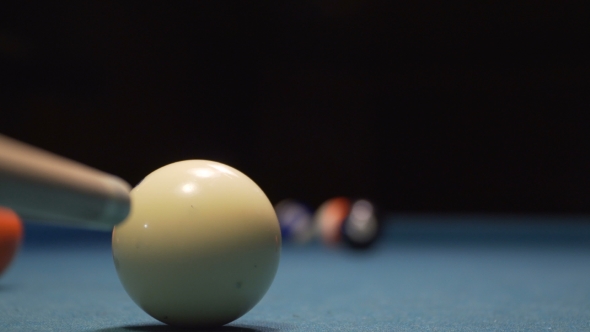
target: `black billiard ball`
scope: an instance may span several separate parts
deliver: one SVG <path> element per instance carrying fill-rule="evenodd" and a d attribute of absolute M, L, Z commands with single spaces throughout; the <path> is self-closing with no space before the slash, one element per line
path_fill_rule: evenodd
<path fill-rule="evenodd" d="M 367 200 L 363 199 L 359 199 L 352 203 L 348 215 L 342 225 L 341 231 L 344 242 L 354 249 L 366 249 L 371 247 L 379 237 L 381 229 L 381 224 L 376 211 L 374 204 Z"/>

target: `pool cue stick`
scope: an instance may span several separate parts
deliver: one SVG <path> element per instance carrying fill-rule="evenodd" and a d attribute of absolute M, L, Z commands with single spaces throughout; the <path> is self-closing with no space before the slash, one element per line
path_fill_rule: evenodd
<path fill-rule="evenodd" d="M 26 220 L 36 221 L 73 227 L 108 230 L 125 219 L 130 211 L 130 185 L 118 177 L 108 174 L 2 135 L 0 135 L 0 205 L 10 208 Z"/>

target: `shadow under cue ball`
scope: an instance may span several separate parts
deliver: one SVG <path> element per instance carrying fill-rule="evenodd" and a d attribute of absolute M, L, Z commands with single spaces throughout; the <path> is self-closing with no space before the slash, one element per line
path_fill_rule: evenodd
<path fill-rule="evenodd" d="M 112 246 L 115 266 L 119 277 L 127 293 L 143 310 L 156 319 L 171 325 L 191 327 L 207 327 L 224 325 L 242 316 L 259 302 L 271 285 L 278 267 L 281 248 L 281 237 L 279 225 L 272 205 L 262 190 L 249 178 L 238 170 L 217 162 L 202 160 L 187 160 L 167 165 L 151 173 L 136 187 L 131 191 L 131 213 L 127 220 L 113 229 Z"/>

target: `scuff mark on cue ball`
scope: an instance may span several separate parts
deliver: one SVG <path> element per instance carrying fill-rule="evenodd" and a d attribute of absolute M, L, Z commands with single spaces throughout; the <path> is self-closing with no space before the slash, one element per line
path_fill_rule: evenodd
<path fill-rule="evenodd" d="M 114 263 L 116 270 L 119 270 L 120 265 L 119 260 L 115 257 L 113 255 Z"/>

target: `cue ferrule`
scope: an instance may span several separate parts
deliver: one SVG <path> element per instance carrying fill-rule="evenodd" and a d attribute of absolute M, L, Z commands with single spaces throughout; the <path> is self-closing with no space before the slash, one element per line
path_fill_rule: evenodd
<path fill-rule="evenodd" d="M 7 137 L 0 134 L 0 205 L 11 208 L 24 219 L 63 225 L 67 226 L 108 230 L 125 219 L 130 211 L 130 185 L 122 179 Z"/>

